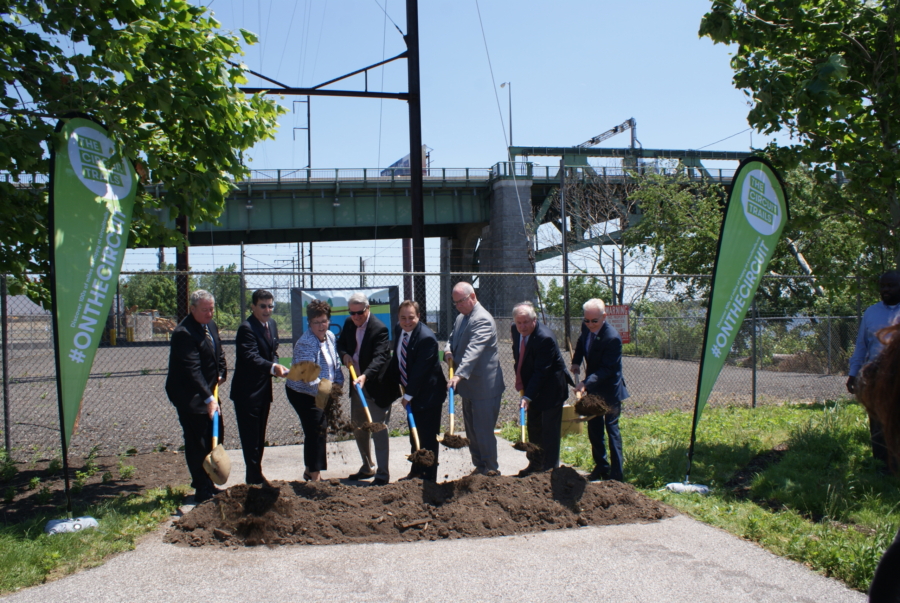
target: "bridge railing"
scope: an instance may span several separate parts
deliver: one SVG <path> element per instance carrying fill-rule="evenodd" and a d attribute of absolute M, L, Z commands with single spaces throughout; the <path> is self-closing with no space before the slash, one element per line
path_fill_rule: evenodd
<path fill-rule="evenodd" d="M 642 165 L 634 167 L 572 166 L 567 166 L 568 178 L 574 176 L 581 179 L 597 176 L 605 178 L 626 178 L 638 174 L 644 175 L 653 173 L 671 176 L 682 174 L 693 180 L 710 180 L 730 183 L 736 170 L 728 169 L 688 167 L 672 168 Z M 523 177 L 538 180 L 559 180 L 559 165 L 540 165 L 529 162 L 499 162 L 490 169 L 494 178 L 500 178 Z"/>
<path fill-rule="evenodd" d="M 370 182 L 377 183 L 408 182 L 410 178 L 410 168 L 398 167 L 396 168 L 381 168 L 291 169 L 251 170 L 250 182 L 275 182 L 279 183 L 314 182 L 319 183 L 340 182 Z M 424 180 L 436 182 L 479 181 L 484 182 L 491 178 L 492 172 L 491 168 L 424 168 L 423 173 Z"/>

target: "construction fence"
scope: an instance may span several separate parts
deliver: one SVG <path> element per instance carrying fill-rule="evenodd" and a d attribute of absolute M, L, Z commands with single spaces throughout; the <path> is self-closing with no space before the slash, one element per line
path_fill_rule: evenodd
<path fill-rule="evenodd" d="M 103 455 L 179 448 L 183 440 L 176 415 L 164 392 L 169 356 L 169 337 L 177 322 L 174 309 L 178 283 L 209 290 L 217 297 L 216 316 L 230 372 L 234 365 L 236 328 L 249 313 L 250 296 L 256 288 L 272 291 L 276 304 L 274 316 L 279 328 L 279 357 L 291 357 L 293 340 L 301 331 L 292 321 L 292 289 L 322 289 L 351 292 L 357 289 L 395 287 L 402 301 L 411 275 L 402 273 L 214 272 L 183 274 L 168 272 L 123 273 L 104 336 L 95 358 L 71 448 L 74 454 L 83 454 L 98 445 Z M 860 319 L 858 301 L 854 312 L 832 313 L 785 309 L 758 311 L 756 303 L 745 319 L 712 394 L 710 405 L 758 405 L 784 401 L 811 402 L 837 398 L 845 394 L 844 383 Z M 654 275 L 617 275 L 617 295 L 627 308 L 627 342 L 624 346 L 623 371 L 631 397 L 622 405 L 625 416 L 671 410 L 690 411 L 693 407 L 706 313 L 701 300 L 686 299 L 669 277 Z M 45 458 L 59 454 L 59 422 L 50 312 L 22 296 L 6 296 L 2 320 L 5 327 L 2 344 L 4 421 L 2 427 L 15 459 Z M 516 421 L 518 412 L 511 338 L 513 304 L 526 299 L 535 302 L 539 319 L 553 328 L 568 363 L 561 274 L 467 274 L 425 273 L 426 319 L 441 341 L 447 340 L 457 313 L 451 301 L 451 285 L 462 280 L 473 282 L 480 302 L 494 315 L 498 331 L 502 369 L 507 385 L 498 422 Z M 297 444 L 304 440 L 298 419 L 285 396 L 283 379 L 277 379 L 266 440 L 273 445 Z M 231 373 L 221 390 L 226 428 L 225 447 L 239 448 L 230 390 Z M 580 333 L 584 287 L 570 293 L 570 329 L 572 346 Z M 406 427 L 403 412 L 393 412 L 389 425 L 393 430 Z M 609 275 L 588 275 L 591 282 L 609 282 Z M 338 334 L 344 318 L 333 318 L 332 330 Z M 801 283 L 804 277 L 789 277 Z"/>

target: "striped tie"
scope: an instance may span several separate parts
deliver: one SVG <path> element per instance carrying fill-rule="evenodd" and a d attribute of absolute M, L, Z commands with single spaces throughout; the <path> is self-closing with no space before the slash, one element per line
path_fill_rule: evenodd
<path fill-rule="evenodd" d="M 215 350 L 216 346 L 215 347 L 215 342 L 208 328 L 208 324 L 203 324 L 204 328 L 205 334 L 207 338 L 210 342 L 214 350 Z"/>
<path fill-rule="evenodd" d="M 405 388 L 407 384 L 407 377 L 406 368 L 407 354 L 408 334 L 404 333 L 400 352 L 399 365 L 401 385 Z"/>

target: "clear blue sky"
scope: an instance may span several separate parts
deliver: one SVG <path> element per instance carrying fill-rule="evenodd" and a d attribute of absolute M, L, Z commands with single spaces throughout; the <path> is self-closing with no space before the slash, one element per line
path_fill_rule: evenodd
<path fill-rule="evenodd" d="M 512 82 L 513 142 L 517 145 L 576 145 L 634 116 L 638 135 L 644 148 L 749 150 L 751 131 L 708 146 L 747 128 L 748 99 L 731 85 L 730 48 L 697 37 L 700 20 L 711 4 L 700 0 L 617 2 L 590 0 L 548 3 L 528 0 L 421 0 L 419 8 L 423 142 L 431 148 L 432 167 L 488 167 L 506 158 L 509 88 L 499 89 L 500 82 Z M 245 62 L 250 68 L 291 86 L 312 86 L 403 52 L 405 44 L 381 7 L 406 31 L 404 0 L 213 0 L 210 8 L 225 30 L 247 29 L 260 36 L 260 44 L 246 48 Z M 407 103 L 394 100 L 316 97 L 312 99 L 312 164 L 314 168 L 384 167 L 408 153 Z M 306 134 L 293 128 L 306 126 L 305 104 L 292 113 L 292 97 L 278 98 L 287 110 L 275 140 L 259 144 L 250 154 L 253 169 L 295 168 L 307 165 Z M 398 270 L 401 256 L 398 241 L 315 245 L 317 270 L 356 270 L 361 255 L 379 270 Z M 406 91 L 406 62 L 402 60 L 369 72 L 369 90 Z M 191 266 L 202 271 L 240 260 L 234 247 L 192 248 Z M 247 247 L 248 262 L 275 265 L 295 254 L 295 245 Z M 152 269 L 156 263 L 155 250 L 130 250 L 123 270 Z M 428 241 L 427 269 L 438 269 L 437 241 Z M 330 87 L 362 90 L 362 75 Z M 602 146 L 628 146 L 627 133 L 606 141 Z M 752 132 L 752 145 L 760 147 L 769 139 Z M 174 261 L 174 250 L 167 250 L 167 261 Z M 249 85 L 264 84 L 254 77 Z M 554 158 L 534 158 L 549 163 Z"/>

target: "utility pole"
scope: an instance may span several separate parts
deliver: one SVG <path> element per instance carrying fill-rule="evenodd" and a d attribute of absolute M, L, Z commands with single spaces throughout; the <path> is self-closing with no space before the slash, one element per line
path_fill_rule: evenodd
<path fill-rule="evenodd" d="M 571 340 L 570 300 L 569 295 L 568 267 L 567 244 L 567 219 L 565 195 L 565 156 L 560 158 L 560 208 L 561 222 L 562 244 L 563 274 L 564 300 L 564 317 L 565 339 L 566 344 L 569 350 L 572 350 Z"/>
<path fill-rule="evenodd" d="M 419 59 L 418 0 L 406 0 L 407 32 L 406 36 L 408 73 L 410 157 L 410 179 L 412 247 L 412 268 L 416 275 L 414 279 L 414 298 L 418 303 L 424 320 L 426 316 L 424 228 L 423 191 L 423 177 Z"/>

